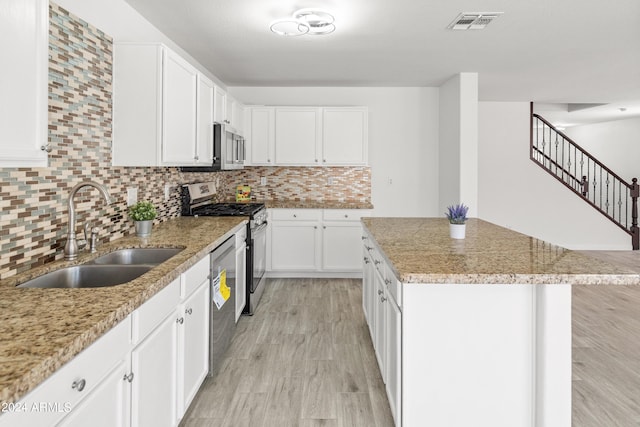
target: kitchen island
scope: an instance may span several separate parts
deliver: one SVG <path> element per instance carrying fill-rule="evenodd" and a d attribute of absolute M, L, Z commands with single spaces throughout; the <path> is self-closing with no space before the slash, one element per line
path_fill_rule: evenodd
<path fill-rule="evenodd" d="M 149 238 L 141 238 L 131 235 L 100 245 L 97 253 L 91 254 L 84 252 L 74 261 L 57 261 L 4 280 L 0 281 L 0 334 L 2 341 L 0 348 L 0 403 L 5 407 L 21 398 L 98 339 L 128 317 L 136 309 L 173 282 L 197 262 L 208 256 L 210 251 L 245 227 L 247 219 L 243 217 L 179 217 L 154 226 L 152 234 Z M 82 264 L 106 253 L 121 249 L 140 247 L 163 247 L 184 248 L 178 254 L 136 279 L 121 285 L 100 288 L 64 289 L 15 288 L 18 284 L 51 271 L 68 266 Z"/>
<path fill-rule="evenodd" d="M 374 345 L 396 423 L 408 427 L 420 425 L 439 426 L 571 426 L 571 285 L 640 285 L 639 274 L 477 219 L 468 220 L 466 239 L 457 240 L 449 238 L 448 221 L 442 218 L 364 218 L 364 273 L 363 306 L 371 331 Z"/>

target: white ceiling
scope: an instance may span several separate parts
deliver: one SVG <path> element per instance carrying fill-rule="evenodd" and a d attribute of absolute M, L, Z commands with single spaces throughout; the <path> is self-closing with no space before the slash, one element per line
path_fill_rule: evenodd
<path fill-rule="evenodd" d="M 604 103 L 640 100 L 640 1 L 634 0 L 419 0 L 125 0 L 145 17 L 229 86 L 438 86 L 458 72 L 479 72 L 479 100 Z M 320 7 L 335 15 L 337 30 L 329 36 L 282 37 L 269 32 L 270 21 L 290 16 L 293 11 L 304 7 Z M 445 28 L 461 12 L 482 12 L 505 12 L 483 31 L 452 31 Z"/>

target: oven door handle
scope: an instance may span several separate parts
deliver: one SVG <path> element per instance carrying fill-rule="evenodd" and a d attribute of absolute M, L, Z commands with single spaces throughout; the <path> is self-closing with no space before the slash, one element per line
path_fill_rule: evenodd
<path fill-rule="evenodd" d="M 252 229 L 251 231 L 254 235 L 261 231 L 267 227 L 268 223 L 266 220 L 264 223 L 263 223 L 255 229 Z"/>

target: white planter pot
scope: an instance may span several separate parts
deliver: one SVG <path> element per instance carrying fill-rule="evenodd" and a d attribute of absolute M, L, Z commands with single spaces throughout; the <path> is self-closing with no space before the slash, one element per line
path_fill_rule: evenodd
<path fill-rule="evenodd" d="M 464 239 L 465 237 L 466 228 L 466 224 L 450 224 L 450 237 L 454 239 Z"/>
<path fill-rule="evenodd" d="M 146 237 L 150 236 L 152 228 L 153 221 L 152 220 L 149 220 L 145 221 L 134 221 L 135 225 L 136 235 L 139 237 Z"/>

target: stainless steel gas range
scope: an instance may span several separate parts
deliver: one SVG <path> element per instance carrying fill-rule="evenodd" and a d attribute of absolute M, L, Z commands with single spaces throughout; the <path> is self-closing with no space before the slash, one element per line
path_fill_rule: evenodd
<path fill-rule="evenodd" d="M 265 205 L 261 203 L 212 203 L 212 197 L 215 193 L 215 184 L 211 182 L 187 184 L 182 187 L 182 216 L 247 216 L 250 220 L 248 225 L 246 242 L 247 246 L 246 271 L 247 282 L 246 303 L 243 314 L 253 315 L 264 290 L 264 275 L 266 268 L 266 238 L 267 216 Z"/>

